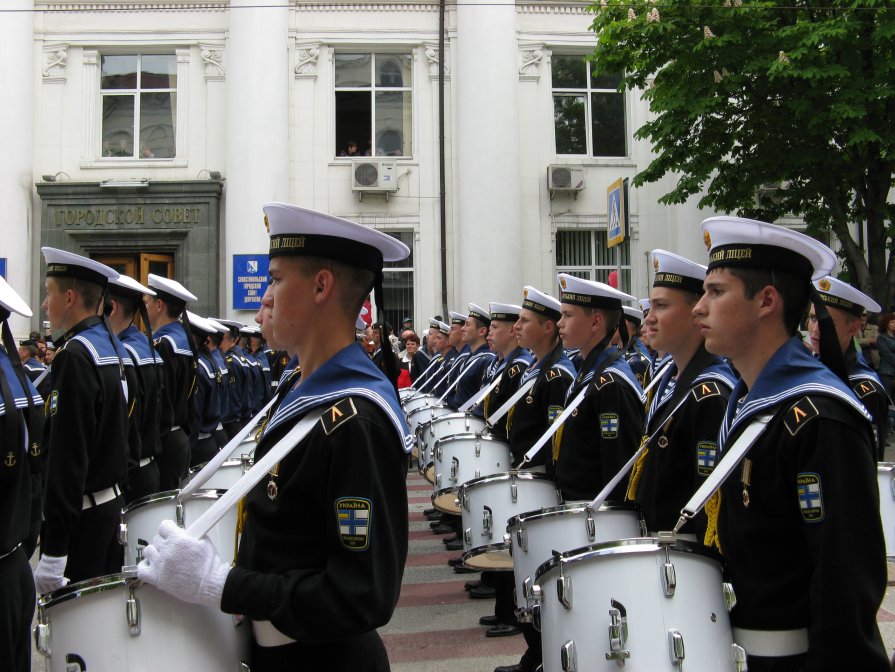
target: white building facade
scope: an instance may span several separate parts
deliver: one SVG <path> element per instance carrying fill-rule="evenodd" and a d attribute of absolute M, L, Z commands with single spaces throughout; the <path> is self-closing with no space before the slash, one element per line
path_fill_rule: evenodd
<path fill-rule="evenodd" d="M 554 294 L 557 269 L 603 281 L 621 261 L 621 289 L 646 297 L 651 280 L 648 251 L 662 247 L 705 262 L 698 223 L 712 214 L 690 205 L 668 207 L 658 203 L 671 181 L 628 191 L 628 240 L 621 246 L 607 250 L 607 187 L 620 178 L 631 178 L 651 161 L 650 147 L 632 137 L 649 112 L 637 95 L 616 92 L 617 79 L 592 77 L 586 57 L 596 44 L 585 3 L 491 1 L 447 5 L 444 15 L 444 52 L 439 52 L 439 3 L 317 3 L 282 0 L 199 1 L 131 2 L 10 0 L 13 10 L 0 14 L 0 76 L 7 85 L 1 141 L 11 151 L 0 165 L 0 190 L 8 216 L 0 222 L 7 279 L 35 308 L 35 318 L 12 323 L 17 334 L 40 327 L 42 291 L 41 244 L 60 247 L 98 258 L 140 279 L 151 271 L 177 278 L 201 298 L 196 312 L 250 321 L 261 297 L 267 240 L 261 205 L 276 199 L 341 216 L 400 237 L 413 250 L 410 260 L 386 272 L 388 320 L 411 315 L 419 331 L 431 315 L 491 301 L 519 303 L 526 283 Z M 443 195 L 440 146 L 444 146 Z"/>

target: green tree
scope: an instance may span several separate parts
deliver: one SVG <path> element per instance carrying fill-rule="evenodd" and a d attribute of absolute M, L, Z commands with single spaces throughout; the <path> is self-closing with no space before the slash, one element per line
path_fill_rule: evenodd
<path fill-rule="evenodd" d="M 788 213 L 805 219 L 812 234 L 830 230 L 841 243 L 849 279 L 887 308 L 895 298 L 895 268 L 892 190 L 895 153 L 895 5 L 892 0 L 866 0 L 860 5 L 840 0 L 794 0 L 786 6 L 751 0 L 603 0 L 592 6 L 597 45 L 592 57 L 597 73 L 626 72 L 620 88 L 641 91 L 653 114 L 634 136 L 651 142 L 657 157 L 633 179 L 636 187 L 670 174 L 678 177 L 674 189 L 660 199 L 664 203 L 678 203 L 702 193 L 699 206 L 774 221 Z M 768 182 L 784 185 L 756 203 L 756 192 Z"/>

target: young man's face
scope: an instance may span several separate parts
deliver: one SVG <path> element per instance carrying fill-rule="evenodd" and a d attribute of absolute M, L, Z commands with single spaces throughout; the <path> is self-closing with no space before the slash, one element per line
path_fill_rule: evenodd
<path fill-rule="evenodd" d="M 504 354 L 515 348 L 516 341 L 515 334 L 514 323 L 498 320 L 494 320 L 490 326 L 487 341 L 489 348 L 492 352 Z"/>
<path fill-rule="evenodd" d="M 434 333 L 430 333 L 428 342 L 431 346 L 434 353 L 439 354 L 443 353 L 447 349 L 448 343 L 447 337 L 439 330 L 435 330 Z"/>
<path fill-rule="evenodd" d="M 474 343 L 478 340 L 479 332 L 480 328 L 474 317 L 467 317 L 467 318 L 464 324 L 461 328 L 461 343 L 470 345 Z"/>
<path fill-rule="evenodd" d="M 269 266 L 270 283 L 261 304 L 269 310 L 269 323 L 274 342 L 280 344 L 282 348 L 294 352 L 298 349 L 294 347 L 301 342 L 313 324 L 317 309 L 314 299 L 314 276 L 306 277 L 299 269 L 298 260 L 287 257 L 272 257 Z"/>
<path fill-rule="evenodd" d="M 52 276 L 45 279 L 45 298 L 42 305 L 52 329 L 57 330 L 63 330 L 68 326 L 65 322 L 65 318 L 67 311 L 67 293 L 62 291 L 56 281 Z"/>
<path fill-rule="evenodd" d="M 528 348 L 534 350 L 539 350 L 541 345 L 550 337 L 547 329 L 546 320 L 537 314 L 527 308 L 523 308 L 515 325 L 519 343 L 521 347 Z"/>
<path fill-rule="evenodd" d="M 729 358 L 735 362 L 738 356 L 754 347 L 753 338 L 759 323 L 758 311 L 761 303 L 760 292 L 751 299 L 746 299 L 743 282 L 732 274 L 726 267 L 710 270 L 704 282 L 705 293 L 693 308 L 692 313 L 705 340 L 706 349 L 713 354 Z M 662 349 L 653 343 L 657 351 Z"/>
<path fill-rule="evenodd" d="M 833 321 L 841 351 L 845 352 L 851 340 L 857 333 L 861 326 L 860 318 L 838 308 L 826 307 Z M 807 323 L 811 348 L 816 353 L 820 353 L 820 333 L 814 305 L 812 304 L 809 310 Z"/>
<path fill-rule="evenodd" d="M 656 349 L 663 352 L 677 353 L 683 345 L 688 345 L 699 330 L 693 315 L 693 294 L 681 290 L 665 287 L 654 287 L 650 295 L 651 309 L 645 320 L 645 325 L 648 335 L 648 342 Z"/>
<path fill-rule="evenodd" d="M 455 324 L 451 324 L 450 331 L 448 338 L 451 347 L 459 348 L 462 342 L 462 329 L 461 325 Z"/>
<path fill-rule="evenodd" d="M 589 344 L 596 331 L 595 321 L 597 316 L 594 311 L 578 305 L 564 303 L 560 305 L 562 316 L 558 324 L 560 336 L 565 348 L 582 348 Z"/>

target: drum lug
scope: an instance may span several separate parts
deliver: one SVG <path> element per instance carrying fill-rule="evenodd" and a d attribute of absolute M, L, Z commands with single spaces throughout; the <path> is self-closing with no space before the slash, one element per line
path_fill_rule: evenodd
<path fill-rule="evenodd" d="M 141 631 L 140 616 L 140 607 L 139 602 L 135 596 L 133 586 L 129 586 L 129 596 L 126 602 L 126 617 L 131 636 L 139 636 Z"/>
<path fill-rule="evenodd" d="M 534 585 L 531 577 L 526 577 L 523 582 L 522 592 L 524 597 L 529 604 L 533 601 L 533 589 Z"/>
<path fill-rule="evenodd" d="M 37 624 L 34 630 L 34 639 L 36 649 L 43 655 L 47 657 L 51 657 L 51 629 L 50 625 L 46 620 L 46 616 L 42 607 L 38 606 L 37 615 Z"/>
<path fill-rule="evenodd" d="M 666 561 L 663 566 L 663 571 L 662 575 L 664 592 L 666 597 L 673 597 L 676 589 L 676 573 L 675 568 L 672 562 Z"/>
<path fill-rule="evenodd" d="M 442 479 L 442 474 L 440 473 L 436 473 L 434 486 L 436 490 L 437 490 L 441 489 Z"/>
<path fill-rule="evenodd" d="M 736 596 L 732 584 L 728 582 L 724 582 L 722 586 L 724 601 L 728 612 L 732 611 L 737 602 Z"/>
<path fill-rule="evenodd" d="M 247 473 L 251 467 L 252 457 L 248 454 L 242 454 L 240 458 L 241 462 L 242 470 L 243 474 Z"/>
<path fill-rule="evenodd" d="M 480 478 L 481 476 L 481 472 L 480 468 L 476 468 L 474 474 L 475 478 Z"/>
<path fill-rule="evenodd" d="M 477 458 L 481 456 L 481 447 L 480 440 L 477 438 L 475 442 L 475 457 Z"/>
<path fill-rule="evenodd" d="M 541 631 L 541 606 L 540 602 L 534 602 L 531 606 L 531 622 L 534 629 L 539 632 Z"/>
<path fill-rule="evenodd" d="M 734 642 L 731 646 L 731 653 L 736 672 L 747 672 L 747 655 L 745 649 Z"/>
<path fill-rule="evenodd" d="M 682 666 L 685 656 L 685 651 L 683 635 L 677 630 L 672 628 L 669 632 L 669 653 L 673 664 L 680 666 Z"/>
<path fill-rule="evenodd" d="M 628 635 L 627 612 L 623 604 L 611 598 L 610 602 L 612 607 L 609 611 L 610 623 L 608 629 L 609 643 L 610 651 L 605 654 L 606 660 L 614 660 L 620 665 L 624 665 L 624 661 L 630 657 L 630 651 L 625 648 Z"/>
<path fill-rule="evenodd" d="M 472 544 L 471 539 L 471 528 L 466 528 L 464 531 L 464 543 L 467 548 L 471 548 Z"/>
<path fill-rule="evenodd" d="M 574 640 L 569 640 L 562 646 L 560 651 L 561 665 L 563 672 L 577 672 L 577 655 Z"/>
<path fill-rule="evenodd" d="M 175 513 L 176 523 L 179 527 L 183 528 L 185 527 L 184 510 L 182 502 L 178 502 L 175 508 Z"/>
<path fill-rule="evenodd" d="M 586 507 L 587 515 L 585 522 L 586 532 L 589 540 L 594 540 L 596 534 L 595 525 L 595 521 L 593 515 L 593 509 L 589 505 Z"/>
<path fill-rule="evenodd" d="M 121 546 L 127 546 L 127 524 L 124 522 L 120 522 L 118 530 L 118 540 Z"/>
<path fill-rule="evenodd" d="M 486 536 L 490 539 L 492 536 L 492 530 L 493 512 L 491 508 L 485 505 L 483 508 L 482 536 Z"/>
<path fill-rule="evenodd" d="M 462 509 L 469 511 L 469 505 L 468 492 L 464 489 L 460 494 L 460 505 Z"/>
<path fill-rule="evenodd" d="M 516 544 L 523 552 L 527 552 L 527 533 L 525 529 L 520 527 L 520 528 L 516 530 Z"/>
<path fill-rule="evenodd" d="M 511 485 L 511 498 L 513 503 L 516 503 L 518 499 L 518 488 L 516 483 L 514 479 Z"/>
<path fill-rule="evenodd" d="M 555 494 L 557 505 L 561 505 L 564 503 L 564 499 L 561 490 L 557 488 L 555 491 Z"/>
<path fill-rule="evenodd" d="M 556 581 L 557 596 L 559 601 L 567 610 L 572 608 L 572 588 L 571 577 L 563 576 L 559 576 Z"/>
<path fill-rule="evenodd" d="M 435 449 L 435 460 L 440 462 L 442 460 L 443 452 L 443 448 L 441 445 L 437 445 Z"/>
<path fill-rule="evenodd" d="M 459 469 L 459 461 L 457 457 L 452 457 L 452 461 L 450 475 L 450 480 L 456 483 Z"/>

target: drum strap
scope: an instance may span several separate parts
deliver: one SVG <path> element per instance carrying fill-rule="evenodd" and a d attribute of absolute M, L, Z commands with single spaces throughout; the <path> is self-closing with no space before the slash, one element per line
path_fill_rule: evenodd
<path fill-rule="evenodd" d="M 683 507 L 679 520 L 672 531 L 676 534 L 682 526 L 701 510 L 734 470 L 742 459 L 764 431 L 773 417 L 772 412 L 755 417 L 746 427 L 731 447 L 721 459 L 712 472 Z"/>
<path fill-rule="evenodd" d="M 201 488 L 207 481 L 229 457 L 232 452 L 250 433 L 257 423 L 278 400 L 277 395 L 267 403 L 265 407 L 240 430 L 189 482 L 180 492 L 177 498 L 181 501 Z"/>
<path fill-rule="evenodd" d="M 533 376 L 517 390 L 515 394 L 489 417 L 487 421 L 489 428 L 493 428 L 496 424 L 516 403 L 520 399 L 533 387 L 538 379 L 538 376 Z"/>
<path fill-rule="evenodd" d="M 242 478 L 185 530 L 192 538 L 200 539 L 233 507 L 296 446 L 297 446 L 314 427 L 324 411 L 321 407 L 311 411 L 299 422 L 241 477 Z"/>
<path fill-rule="evenodd" d="M 503 374 L 501 372 L 490 384 L 483 388 L 477 393 L 458 408 L 458 412 L 464 412 L 475 407 L 477 405 L 499 384 Z"/>

